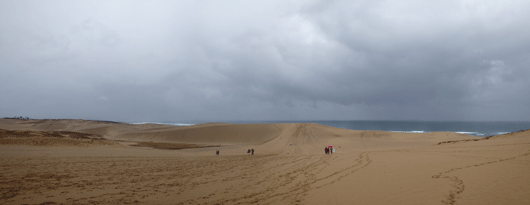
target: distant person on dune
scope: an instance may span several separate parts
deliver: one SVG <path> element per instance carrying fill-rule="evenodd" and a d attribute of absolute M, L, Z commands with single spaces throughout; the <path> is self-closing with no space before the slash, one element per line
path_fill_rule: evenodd
<path fill-rule="evenodd" d="M 253 156 L 254 154 L 254 149 L 251 149 L 251 152 Z"/>
<path fill-rule="evenodd" d="M 250 155 L 251 150 L 249 149 L 248 148 L 247 155 Z"/>

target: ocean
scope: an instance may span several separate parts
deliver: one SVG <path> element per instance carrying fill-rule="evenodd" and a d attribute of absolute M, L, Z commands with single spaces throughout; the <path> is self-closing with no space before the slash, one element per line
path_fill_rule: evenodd
<path fill-rule="evenodd" d="M 241 124 L 274 123 L 314 123 L 339 128 L 355 130 L 374 130 L 396 132 L 417 133 L 442 132 L 452 132 L 477 136 L 481 137 L 485 137 L 504 134 L 517 131 L 530 129 L 530 122 L 477 122 L 455 121 L 373 121 L 356 120 L 352 121 L 165 121 L 143 122 L 128 122 L 132 124 L 143 124 L 147 123 L 164 124 L 178 126 L 188 126 L 196 124 L 214 122 Z"/>

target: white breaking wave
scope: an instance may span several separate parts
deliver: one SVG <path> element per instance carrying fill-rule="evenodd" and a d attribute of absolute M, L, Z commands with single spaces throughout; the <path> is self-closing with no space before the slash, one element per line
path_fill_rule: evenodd
<path fill-rule="evenodd" d="M 152 122 L 139 122 L 135 123 L 129 123 L 132 124 L 164 124 L 166 123 Z"/>
<path fill-rule="evenodd" d="M 479 132 L 467 132 L 462 131 L 458 132 L 454 132 L 457 133 L 462 134 L 466 134 L 471 135 L 472 134 L 476 134 Z"/>
<path fill-rule="evenodd" d="M 396 132 L 411 133 L 426 133 L 423 131 L 416 131 L 412 130 L 414 131 L 389 131 L 392 132 Z"/>
<path fill-rule="evenodd" d="M 459 132 L 455 132 L 453 133 L 463 134 L 479 136 L 483 136 L 486 134 L 477 132 L 473 132 L 457 131 Z M 418 131 L 414 130 L 412 131 L 391 131 L 389 132 L 394 132 L 411 133 L 429 133 L 424 131 Z M 507 134 L 504 132 L 499 132 L 499 134 Z"/>
<path fill-rule="evenodd" d="M 479 136 L 483 136 L 486 134 L 477 132 L 472 132 L 458 131 L 460 132 L 455 132 L 453 133 L 463 134 L 470 135 Z"/>

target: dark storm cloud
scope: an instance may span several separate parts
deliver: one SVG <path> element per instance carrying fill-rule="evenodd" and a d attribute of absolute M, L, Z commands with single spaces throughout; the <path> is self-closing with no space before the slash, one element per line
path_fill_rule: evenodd
<path fill-rule="evenodd" d="M 82 2 L 60 1 L 1 1 L 0 9 L 0 114 L 5 116 L 20 115 L 43 118 L 88 118 L 132 121 L 145 120 L 235 120 L 261 119 L 282 120 L 300 119 L 483 120 L 527 120 L 530 113 L 529 87 L 530 31 L 527 27 L 529 3 L 525 1 L 451 1 L 437 2 L 415 1 L 266 1 L 158 1 L 142 2 L 120 1 L 90 1 Z"/>

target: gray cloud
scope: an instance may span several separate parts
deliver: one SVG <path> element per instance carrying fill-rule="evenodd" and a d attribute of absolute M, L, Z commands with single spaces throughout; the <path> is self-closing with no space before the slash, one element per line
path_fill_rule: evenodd
<path fill-rule="evenodd" d="M 527 120 L 530 113 L 529 83 L 530 30 L 526 25 L 530 3 L 523 1 L 466 2 L 461 1 L 428 2 L 422 1 L 302 1 L 230 1 L 226 2 L 196 1 L 159 1 L 141 2 L 119 1 L 92 1 L 82 2 L 60 1 L 37 2 L 31 1 L 0 1 L 0 116 L 22 115 L 38 118 L 86 118 L 130 121 L 149 120 L 346 120 L 365 119 L 408 120 Z"/>

